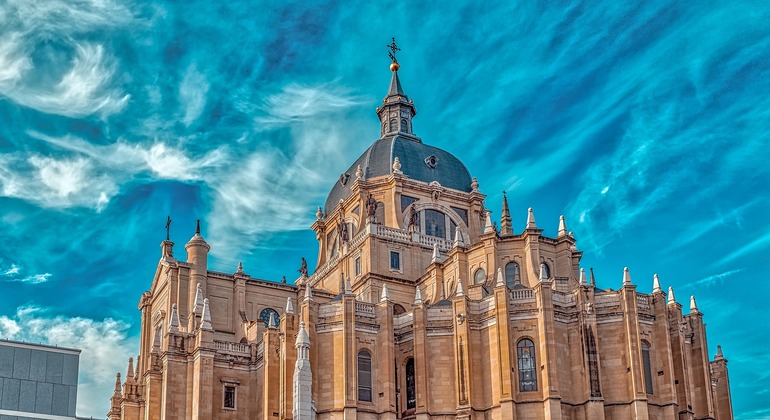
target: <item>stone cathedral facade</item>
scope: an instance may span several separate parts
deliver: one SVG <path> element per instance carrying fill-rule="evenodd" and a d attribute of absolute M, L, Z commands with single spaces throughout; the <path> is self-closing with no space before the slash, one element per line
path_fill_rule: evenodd
<path fill-rule="evenodd" d="M 335 182 L 312 227 L 319 244 L 316 272 L 303 272 L 293 285 L 252 278 L 240 265 L 233 274 L 208 270 L 209 246 L 198 230 L 185 246 L 186 260 L 179 260 L 170 240 L 161 242 L 161 257 L 149 290 L 140 297 L 141 343 L 136 361 L 129 360 L 126 377 L 118 375 L 108 417 L 113 420 L 206 419 L 660 419 L 733 419 L 726 360 L 720 350 L 712 361 L 708 355 L 704 317 L 691 297 L 686 314 L 670 288 L 664 293 L 656 275 L 650 294 L 639 291 L 626 268 L 605 290 L 580 265 L 582 253 L 562 217 L 556 237 L 545 237 L 529 208 L 525 228 L 513 229 L 507 201 L 503 199 L 499 228 L 491 222 L 479 184 L 456 156 L 424 143 L 411 126 L 417 109 L 402 88 L 394 59 L 389 90 L 377 112 L 382 134 Z"/>

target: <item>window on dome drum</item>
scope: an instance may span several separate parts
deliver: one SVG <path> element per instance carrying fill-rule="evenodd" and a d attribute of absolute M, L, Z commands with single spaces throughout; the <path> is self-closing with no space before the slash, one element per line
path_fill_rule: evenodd
<path fill-rule="evenodd" d="M 528 339 L 522 339 L 517 343 L 518 363 L 519 387 L 521 392 L 532 391 L 537 391 L 537 381 L 535 352 L 533 340 Z"/>
<path fill-rule="evenodd" d="M 355 260 L 355 274 L 356 276 L 360 276 L 361 274 L 361 257 L 357 257 Z"/>
<path fill-rule="evenodd" d="M 451 207 L 452 210 L 460 216 L 460 217 L 467 226 L 468 223 L 468 212 L 467 210 L 455 207 Z"/>
<path fill-rule="evenodd" d="M 400 270 L 400 253 L 399 253 L 395 251 L 391 251 L 390 254 L 390 269 L 393 270 Z"/>
<path fill-rule="evenodd" d="M 409 358 L 406 364 L 406 409 L 414 409 L 416 406 L 415 378 L 414 358 Z"/>
<path fill-rule="evenodd" d="M 404 212 L 408 206 L 417 201 L 417 198 L 412 197 L 403 195 L 401 197 L 401 211 Z"/>
<path fill-rule="evenodd" d="M 275 319 L 277 320 L 279 319 L 278 312 L 273 309 L 269 308 L 265 308 L 260 312 L 260 316 L 259 317 L 265 324 L 265 326 L 268 326 L 270 321 L 271 315 L 271 314 L 275 314 Z"/>
<path fill-rule="evenodd" d="M 362 349 L 358 354 L 358 400 L 363 401 L 372 402 L 372 358 L 368 351 Z"/>
<path fill-rule="evenodd" d="M 401 131 L 404 132 L 408 132 L 408 128 L 407 121 L 406 119 L 401 119 Z"/>
<path fill-rule="evenodd" d="M 393 132 L 397 131 L 397 120 L 395 119 L 391 119 L 390 121 L 389 132 Z"/>
<path fill-rule="evenodd" d="M 646 393 L 649 394 L 653 394 L 653 380 L 651 367 L 650 350 L 650 345 L 645 341 L 641 341 L 644 374 Z"/>
<path fill-rule="evenodd" d="M 446 216 L 442 213 L 438 211 L 430 209 L 426 209 L 424 212 L 425 216 L 425 234 L 436 237 L 442 238 L 446 238 Z"/>
<path fill-rule="evenodd" d="M 484 284 L 486 280 L 486 274 L 484 270 L 485 269 L 480 268 L 479 269 L 475 271 L 474 278 L 474 283 L 477 284 Z"/>
<path fill-rule="evenodd" d="M 231 385 L 224 385 L 223 404 L 224 409 L 232 409 L 232 410 L 236 409 L 236 387 Z"/>
<path fill-rule="evenodd" d="M 541 265 L 541 269 L 544 270 L 546 278 L 549 279 L 551 278 L 551 273 L 549 265 L 545 263 L 542 263 Z"/>
<path fill-rule="evenodd" d="M 517 262 L 509 262 L 505 267 L 505 272 L 506 284 L 508 288 L 513 288 L 517 284 L 521 284 L 520 268 Z"/>

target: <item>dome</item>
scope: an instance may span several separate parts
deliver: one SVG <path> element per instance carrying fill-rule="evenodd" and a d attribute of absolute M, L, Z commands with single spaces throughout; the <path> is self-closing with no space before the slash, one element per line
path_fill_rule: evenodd
<path fill-rule="evenodd" d="M 444 187 L 466 192 L 471 192 L 471 176 L 464 164 L 452 154 L 439 148 L 427 145 L 412 137 L 396 136 L 382 138 L 376 141 L 342 174 L 329 193 L 325 205 L 325 213 L 332 211 L 339 201 L 347 199 L 351 194 L 350 187 L 355 180 L 356 169 L 360 164 L 366 179 L 390 175 L 395 157 L 399 158 L 402 172 L 411 179 L 428 183 L 435 181 Z"/>

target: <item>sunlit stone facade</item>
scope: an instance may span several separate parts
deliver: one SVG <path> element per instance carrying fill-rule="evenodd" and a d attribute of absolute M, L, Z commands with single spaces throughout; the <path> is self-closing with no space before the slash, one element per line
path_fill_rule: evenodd
<path fill-rule="evenodd" d="M 593 277 L 580 268 L 581 251 L 562 218 L 556 238 L 543 236 L 530 208 L 525 229 L 515 231 L 505 199 L 498 228 L 491 220 L 479 184 L 455 156 L 423 143 L 411 128 L 416 109 L 401 87 L 395 65 L 388 94 L 377 111 L 382 135 L 334 184 L 324 209 L 319 208 L 313 229 L 320 244 L 316 272 L 298 277 L 295 286 L 251 278 L 240 266 L 234 274 L 208 271 L 207 258 L 210 248 L 198 231 L 186 245 L 186 261 L 175 259 L 170 241 L 161 242 L 162 256 L 149 290 L 140 297 L 141 341 L 135 373 L 131 365 L 125 382 L 116 382 L 109 419 L 395 419 L 399 418 L 548 419 L 732 419 L 727 362 L 720 351 L 712 362 L 708 357 L 704 318 L 692 298 L 687 315 L 670 290 L 665 294 L 655 277 L 652 294 L 639 292 L 627 269 L 605 283 L 617 289 L 599 289 Z"/>

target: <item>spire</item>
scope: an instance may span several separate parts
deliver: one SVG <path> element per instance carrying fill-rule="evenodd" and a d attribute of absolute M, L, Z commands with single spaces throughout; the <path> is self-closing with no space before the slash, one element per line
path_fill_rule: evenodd
<path fill-rule="evenodd" d="M 486 234 L 494 233 L 495 229 L 492 224 L 490 214 L 491 216 L 491 211 L 487 211 L 486 214 L 486 218 L 485 225 L 483 233 Z"/>
<path fill-rule="evenodd" d="M 114 396 L 119 396 L 121 393 L 121 376 L 119 372 L 117 372 L 116 377 L 116 379 L 114 391 Z"/>
<path fill-rule="evenodd" d="M 586 269 L 582 268 L 580 270 L 579 284 L 582 286 L 587 286 L 585 270 Z"/>
<path fill-rule="evenodd" d="M 179 331 L 179 320 L 176 303 L 174 303 L 173 305 L 172 303 L 172 308 L 169 327 L 169 332 L 174 332 L 174 333 Z"/>
<path fill-rule="evenodd" d="M 694 296 L 691 296 L 690 299 L 690 312 L 691 314 L 695 313 L 699 313 L 698 307 L 697 306 L 696 301 Z"/>
<path fill-rule="evenodd" d="M 196 231 L 195 233 L 196 235 L 200 235 L 200 219 L 197 219 L 196 227 Z"/>
<path fill-rule="evenodd" d="M 461 280 L 461 279 L 458 278 L 457 290 L 456 291 L 456 296 L 464 296 L 464 292 L 463 287 Z"/>
<path fill-rule="evenodd" d="M 505 286 L 505 283 L 502 268 L 498 268 L 497 271 L 497 278 L 496 287 L 500 287 Z"/>
<path fill-rule="evenodd" d="M 422 305 L 423 303 L 423 302 L 420 289 L 419 287 L 416 287 L 414 305 Z"/>
<path fill-rule="evenodd" d="M 676 304 L 673 288 L 670 286 L 669 285 L 668 291 L 667 304 Z"/>
<path fill-rule="evenodd" d="M 594 275 L 593 269 L 594 268 L 590 267 L 590 282 L 592 287 L 596 287 L 596 283 Z"/>
<path fill-rule="evenodd" d="M 439 243 L 435 242 L 433 248 L 432 261 L 430 262 L 435 263 L 440 263 L 441 259 L 438 244 Z"/>
<path fill-rule="evenodd" d="M 453 243 L 453 247 L 459 247 L 463 245 L 462 236 L 462 235 L 459 229 L 456 229 L 455 234 L 454 242 Z"/>
<path fill-rule="evenodd" d="M 305 285 L 304 301 L 311 301 L 312 299 L 312 293 L 311 286 L 308 281 Z"/>
<path fill-rule="evenodd" d="M 203 305 L 204 301 L 203 297 L 202 286 L 199 282 L 196 287 L 196 295 L 194 301 L 194 309 L 193 311 L 195 315 L 201 316 L 203 313 Z"/>
<path fill-rule="evenodd" d="M 275 329 L 279 328 L 279 323 L 275 312 L 271 312 L 269 321 L 268 328 Z"/>
<path fill-rule="evenodd" d="M 239 262 L 238 265 L 236 273 L 239 274 L 243 274 L 244 272 L 242 262 Z"/>
<path fill-rule="evenodd" d="M 161 328 L 157 328 L 154 335 L 152 348 L 151 352 L 156 353 L 160 351 L 162 338 L 161 337 Z"/>
<path fill-rule="evenodd" d="M 290 314 L 294 314 L 294 308 L 291 297 L 287 297 L 286 307 L 285 309 L 285 313 Z"/>
<path fill-rule="evenodd" d="M 534 213 L 532 208 L 530 207 L 528 210 L 528 215 L 526 227 L 527 230 L 532 229 L 537 229 L 537 227 L 535 221 Z"/>
<path fill-rule="evenodd" d="M 133 358 L 129 356 L 126 378 L 127 382 L 129 382 L 133 380 L 134 379 L 134 375 Z"/>
<path fill-rule="evenodd" d="M 560 218 L 558 232 L 557 237 L 560 237 L 567 236 L 567 232 L 566 228 L 565 219 L 563 215 L 561 215 Z"/>
<path fill-rule="evenodd" d="M 629 267 L 624 267 L 623 278 L 623 286 L 628 286 L 632 285 L 631 280 L 630 274 L 628 268 Z"/>
<path fill-rule="evenodd" d="M 203 330 L 213 331 L 213 328 L 211 324 L 211 316 L 209 303 L 209 299 L 205 298 L 203 301 L 203 310 L 202 321 L 200 327 Z"/>
<path fill-rule="evenodd" d="M 352 294 L 351 280 L 349 276 L 348 276 L 345 283 L 345 294 Z"/>
<path fill-rule="evenodd" d="M 387 47 L 390 49 L 389 55 L 392 61 L 390 68 L 392 75 L 387 95 L 383 100 L 383 105 L 377 108 L 376 112 L 380 120 L 381 128 L 381 137 L 390 136 L 400 134 L 405 134 L 418 141 L 417 137 L 413 137 L 413 133 L 411 120 L 416 114 L 415 108 L 411 100 L 409 100 L 402 87 L 398 74 L 400 66 L 396 59 L 396 52 L 401 50 L 396 46 L 395 41 Z"/>
<path fill-rule="evenodd" d="M 381 292 L 381 297 L 380 302 L 387 302 L 389 299 L 389 295 L 388 290 L 387 283 L 383 283 L 382 289 Z"/>
<path fill-rule="evenodd" d="M 718 344 L 717 347 L 717 353 L 714 359 L 715 361 L 718 360 L 724 360 L 724 357 L 722 351 L 721 345 Z"/>
<path fill-rule="evenodd" d="M 507 200 L 506 192 L 503 190 L 503 196 L 501 217 L 500 224 L 501 228 L 500 233 L 501 236 L 509 236 L 513 235 L 512 221 Z"/>
<path fill-rule="evenodd" d="M 653 283 L 653 293 L 662 292 L 659 281 L 658 274 L 654 274 Z"/>
<path fill-rule="evenodd" d="M 295 342 L 295 347 L 299 349 L 300 348 L 310 348 L 310 340 L 306 330 L 304 321 L 300 321 L 299 330 Z"/>

